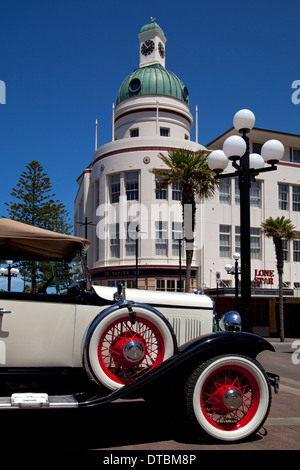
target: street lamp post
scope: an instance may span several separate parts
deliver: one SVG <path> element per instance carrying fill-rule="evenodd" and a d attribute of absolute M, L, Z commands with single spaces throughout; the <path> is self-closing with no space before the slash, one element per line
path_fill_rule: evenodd
<path fill-rule="evenodd" d="M 240 193 L 240 219 L 241 241 L 241 313 L 244 331 L 252 332 L 251 297 L 251 267 L 250 244 L 250 192 L 251 182 L 259 173 L 277 170 L 276 163 L 282 159 L 284 152 L 284 148 L 281 142 L 274 140 L 267 141 L 262 147 L 261 151 L 261 155 L 254 153 L 250 155 L 249 146 L 249 139 L 248 134 L 254 126 L 255 120 L 255 116 L 250 110 L 242 109 L 235 114 L 233 121 L 234 127 L 242 136 L 234 135 L 226 139 L 223 145 L 223 150 L 218 150 L 212 151 L 208 157 L 208 165 L 211 170 L 215 171 L 217 178 L 234 177 L 238 177 Z M 236 171 L 232 173 L 223 173 L 227 166 L 230 160 L 233 167 Z M 265 162 L 270 166 L 264 167 Z"/>
<path fill-rule="evenodd" d="M 235 276 L 235 310 L 237 311 L 239 310 L 238 291 L 238 286 L 239 282 L 238 277 L 240 268 L 238 264 L 238 260 L 240 259 L 240 254 L 238 253 L 234 253 L 233 257 L 235 261 L 235 264 L 233 265 L 229 265 L 229 264 L 225 266 L 225 271 L 226 269 L 227 273 Z"/>
<path fill-rule="evenodd" d="M 19 270 L 17 268 L 13 268 L 12 266 L 13 262 L 12 260 L 7 260 L 6 263 L 8 267 L 6 268 L 0 268 L 0 275 L 8 278 L 8 284 L 7 291 L 10 292 L 11 290 L 11 278 L 16 276 L 19 274 Z"/>
<path fill-rule="evenodd" d="M 178 241 L 178 245 L 179 265 L 179 291 L 182 292 L 182 241 L 185 239 L 181 238 L 176 238 L 172 241 Z"/>
<path fill-rule="evenodd" d="M 86 227 L 85 228 L 85 238 L 86 240 L 88 236 L 87 229 L 89 225 L 91 226 L 95 226 L 96 224 L 91 223 L 93 222 L 88 222 L 87 217 L 85 217 L 85 222 L 77 222 L 78 225 Z"/>

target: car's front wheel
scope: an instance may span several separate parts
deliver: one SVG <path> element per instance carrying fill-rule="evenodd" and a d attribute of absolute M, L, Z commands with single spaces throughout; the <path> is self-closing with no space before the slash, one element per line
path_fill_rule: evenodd
<path fill-rule="evenodd" d="M 267 417 L 271 403 L 271 394 L 269 380 L 263 368 L 257 361 L 245 356 L 233 355 L 225 355 L 211 359 L 197 368 L 188 381 L 186 388 L 186 395 L 188 411 L 192 420 L 197 422 L 206 433 L 218 439 L 228 441 L 234 441 L 242 439 L 258 431 Z"/>

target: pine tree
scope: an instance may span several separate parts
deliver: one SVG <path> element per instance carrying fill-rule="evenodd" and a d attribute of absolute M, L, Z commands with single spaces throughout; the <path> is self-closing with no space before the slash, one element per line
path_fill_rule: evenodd
<path fill-rule="evenodd" d="M 70 234 L 72 226 L 68 218 L 69 214 L 66 210 L 64 204 L 54 199 L 55 195 L 52 191 L 52 185 L 49 178 L 45 172 L 41 164 L 37 161 L 33 161 L 26 166 L 26 170 L 21 173 L 19 180 L 16 186 L 11 192 L 11 196 L 18 200 L 14 202 L 5 203 L 8 207 L 8 214 L 11 219 L 27 223 L 31 225 L 61 233 Z"/>
<path fill-rule="evenodd" d="M 8 208 L 8 215 L 11 219 L 49 230 L 61 233 L 70 234 L 72 229 L 68 212 L 63 203 L 56 199 L 56 195 L 52 191 L 52 185 L 49 177 L 44 171 L 43 166 L 37 161 L 33 160 L 21 174 L 16 187 L 12 189 L 11 196 L 16 200 L 5 204 Z M 55 279 L 55 268 L 50 268 L 49 264 L 43 264 L 41 269 L 36 262 L 25 262 L 20 265 L 20 270 L 24 278 L 31 277 L 32 289 L 33 292 L 37 291 L 38 281 L 44 282 L 47 273 L 51 270 Z"/>

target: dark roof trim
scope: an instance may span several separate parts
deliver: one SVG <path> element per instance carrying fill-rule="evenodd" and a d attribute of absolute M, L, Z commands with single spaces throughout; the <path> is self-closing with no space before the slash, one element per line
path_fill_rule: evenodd
<path fill-rule="evenodd" d="M 261 128 L 254 127 L 253 130 L 257 131 L 266 132 L 277 134 L 280 135 L 278 134 L 294 137 L 300 137 L 300 135 L 298 134 L 289 133 L 285 132 Z M 222 138 L 229 133 L 235 128 L 233 127 L 232 127 L 214 139 L 210 142 L 205 145 L 205 147 L 208 147 L 217 141 Z"/>

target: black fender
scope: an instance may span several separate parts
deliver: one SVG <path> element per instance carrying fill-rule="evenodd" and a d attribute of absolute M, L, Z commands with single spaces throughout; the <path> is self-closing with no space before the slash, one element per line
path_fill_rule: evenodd
<path fill-rule="evenodd" d="M 133 398 L 149 396 L 149 394 L 155 394 L 158 396 L 170 390 L 179 389 L 183 390 L 187 379 L 197 366 L 209 359 L 224 354 L 241 354 L 255 359 L 258 354 L 266 350 L 274 352 L 275 350 L 269 342 L 260 337 L 250 333 L 226 331 L 222 332 L 212 333 L 193 340 L 183 345 L 178 349 L 176 354 L 139 379 L 132 383 L 103 397 L 90 402 L 81 403 L 80 406 L 89 406 L 98 405 L 116 400 L 120 398 Z"/>
<path fill-rule="evenodd" d="M 210 357 L 221 354 L 234 353 L 244 354 L 253 358 L 254 358 L 261 352 L 265 350 L 275 351 L 274 347 L 262 337 L 249 333 L 234 331 L 224 331 L 222 332 L 212 333 L 193 340 L 183 345 L 179 349 L 179 351 L 183 356 L 188 355 L 190 358 L 195 355 L 203 355 Z"/>
<path fill-rule="evenodd" d="M 228 354 L 240 354 L 255 359 L 258 354 L 266 350 L 275 352 L 274 347 L 266 340 L 256 335 L 242 332 L 227 331 L 208 334 L 193 340 L 181 346 L 178 351 L 178 354 L 161 364 L 155 369 L 145 376 L 147 390 L 157 386 L 161 389 L 164 387 L 171 388 L 180 386 L 185 383 L 192 372 L 200 365 L 209 359 L 218 356 Z M 144 385 L 137 383 L 134 383 L 137 387 Z"/>

